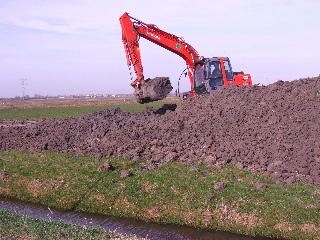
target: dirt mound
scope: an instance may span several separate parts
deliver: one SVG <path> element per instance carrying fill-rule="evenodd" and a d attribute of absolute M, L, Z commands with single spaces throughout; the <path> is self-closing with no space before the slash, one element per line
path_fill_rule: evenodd
<path fill-rule="evenodd" d="M 143 158 L 148 160 L 148 169 L 173 161 L 191 164 L 196 163 L 202 163 L 214 167 L 222 167 L 227 164 L 232 164 L 240 168 L 244 168 L 271 176 L 283 183 L 291 183 L 297 181 L 307 181 L 312 184 L 320 185 L 320 78 L 308 78 L 287 82 L 280 81 L 267 86 L 240 87 L 234 86 L 221 89 L 212 94 L 193 98 L 181 105 L 165 105 L 160 109 L 147 108 L 144 112 L 132 113 L 124 112 L 119 109 L 101 111 L 75 118 L 71 117 L 63 120 L 45 119 L 35 124 L 24 126 L 14 126 L 8 127 L 0 124 L 0 150 L 25 149 L 33 151 L 56 150 L 66 152 L 74 152 L 78 155 L 89 155 L 96 158 L 111 156 L 120 156 L 130 159 L 138 159 Z"/>

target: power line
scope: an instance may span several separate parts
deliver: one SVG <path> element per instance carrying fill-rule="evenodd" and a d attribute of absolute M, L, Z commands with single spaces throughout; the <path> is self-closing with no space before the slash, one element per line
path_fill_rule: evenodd
<path fill-rule="evenodd" d="M 25 87 L 27 84 L 27 79 L 21 78 L 23 79 L 20 79 L 22 87 L 22 100 L 25 100 Z"/>

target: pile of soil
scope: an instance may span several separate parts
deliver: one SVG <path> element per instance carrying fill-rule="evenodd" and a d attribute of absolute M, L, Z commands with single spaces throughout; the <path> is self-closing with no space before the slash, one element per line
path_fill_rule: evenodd
<path fill-rule="evenodd" d="M 119 109 L 106 110 L 89 114 L 75 118 L 71 117 L 63 120 L 51 119 L 45 119 L 33 124 L 26 124 L 22 126 L 24 122 L 16 122 L 16 125 L 0 124 L 0 150 L 25 149 L 36 152 L 47 150 L 56 150 L 66 152 L 73 152 L 77 155 L 89 155 L 96 158 L 112 156 L 121 156 L 128 159 L 148 159 L 148 169 L 173 161 L 190 164 L 201 163 L 214 167 L 222 167 L 228 164 L 262 173 L 277 179 L 279 183 L 292 183 L 296 181 L 306 181 L 312 184 L 320 185 L 320 78 L 306 78 L 289 82 L 279 81 L 267 86 L 259 86 L 243 87 L 233 86 L 220 89 L 209 95 L 205 95 L 193 98 L 179 106 L 167 104 L 157 110 L 149 108 L 142 112 L 134 113 L 124 112 Z"/>

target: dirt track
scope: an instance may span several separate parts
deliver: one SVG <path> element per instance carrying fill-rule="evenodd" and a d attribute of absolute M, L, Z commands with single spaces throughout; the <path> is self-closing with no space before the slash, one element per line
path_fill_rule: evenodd
<path fill-rule="evenodd" d="M 139 113 L 129 113 L 116 109 L 102 111 L 75 118 L 68 118 L 63 120 L 47 119 L 23 126 L 10 126 L 0 122 L 0 150 L 25 149 L 32 151 L 57 150 L 67 152 L 75 152 L 77 156 L 85 154 L 98 158 L 109 156 L 122 156 L 129 159 L 136 159 L 143 158 L 148 160 L 148 169 L 172 161 L 178 161 L 184 163 L 203 163 L 213 167 L 222 167 L 227 164 L 233 164 L 240 168 L 245 168 L 271 176 L 281 183 L 291 183 L 302 180 L 314 184 L 320 185 L 320 78 L 308 78 L 289 82 L 280 81 L 267 86 L 237 87 L 230 87 L 219 90 L 213 94 L 194 98 L 180 106 L 172 105 L 166 105 L 157 111 L 151 108 Z"/>

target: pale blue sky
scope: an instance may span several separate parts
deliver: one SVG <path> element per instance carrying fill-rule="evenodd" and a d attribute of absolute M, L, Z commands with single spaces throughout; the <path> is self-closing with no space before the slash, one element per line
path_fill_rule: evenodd
<path fill-rule="evenodd" d="M 141 0 L 130 1 L 117 0 L 0 0 L 0 97 L 22 96 L 21 78 L 28 79 L 25 94 L 32 96 L 36 94 L 48 95 L 69 94 L 132 93 L 131 82 L 121 37 L 119 18 L 126 11 L 132 16 L 145 22 L 155 24 L 161 29 L 183 38 L 197 50 L 203 57 L 224 56 L 230 57 L 233 70 L 251 73 L 253 82 L 267 85 L 281 79 L 287 81 L 307 77 L 314 77 L 320 75 L 320 1 L 316 0 L 222 0 L 199 1 L 189 0 L 163 0 L 159 1 Z M 176 90 L 179 76 L 186 66 L 182 58 L 142 38 L 140 38 L 140 45 L 144 70 L 146 79 L 161 76 L 168 76 Z M 188 79 L 182 78 L 180 91 L 188 91 L 190 88 Z"/>

